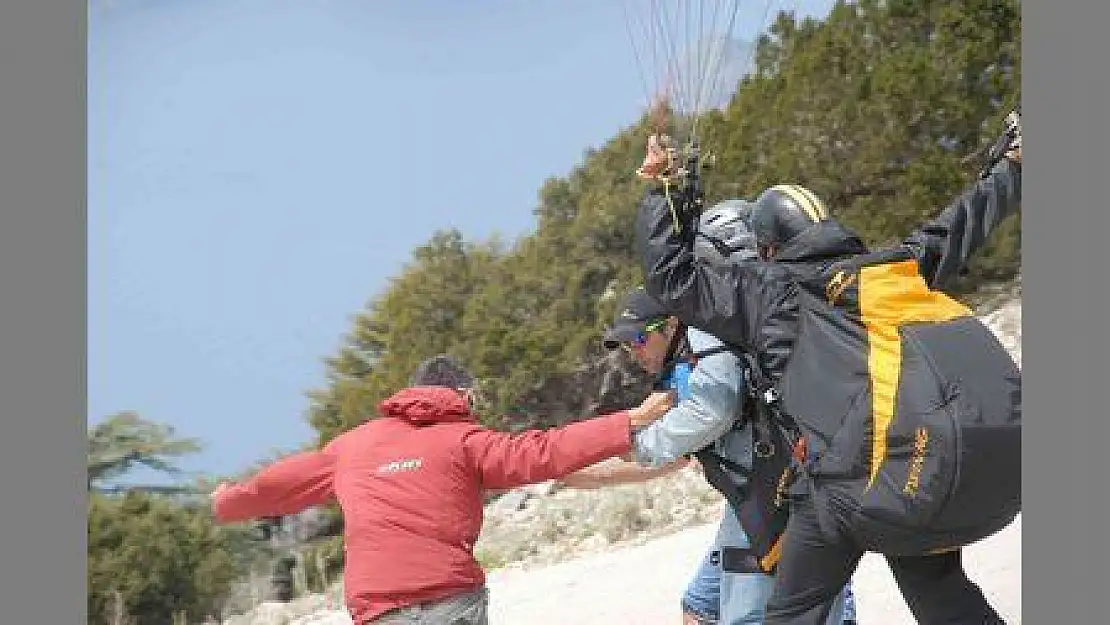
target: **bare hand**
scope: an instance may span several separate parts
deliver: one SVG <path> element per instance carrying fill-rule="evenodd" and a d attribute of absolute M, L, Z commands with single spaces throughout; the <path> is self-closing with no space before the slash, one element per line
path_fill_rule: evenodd
<path fill-rule="evenodd" d="M 657 391 L 652 393 L 637 407 L 632 409 L 630 418 L 633 429 L 643 427 L 663 416 L 674 404 L 675 395 L 674 391 Z"/>
<path fill-rule="evenodd" d="M 675 162 L 675 152 L 670 145 L 670 140 L 667 136 L 651 135 L 648 140 L 646 155 L 640 167 L 636 172 L 641 179 L 655 179 L 669 171 Z"/>
<path fill-rule="evenodd" d="M 1021 161 L 1022 149 L 1020 145 L 1012 150 L 1006 153 L 1006 157 L 1015 162 L 1021 165 Z"/>
<path fill-rule="evenodd" d="M 221 482 L 210 494 L 210 499 L 215 499 L 222 493 L 230 488 L 230 484 L 227 482 Z"/>

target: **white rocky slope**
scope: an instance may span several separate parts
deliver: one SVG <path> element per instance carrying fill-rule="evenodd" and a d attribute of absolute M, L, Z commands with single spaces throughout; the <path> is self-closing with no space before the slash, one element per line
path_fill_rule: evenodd
<path fill-rule="evenodd" d="M 549 625 L 678 624 L 677 599 L 713 536 L 722 507 L 722 500 L 696 471 L 688 469 L 643 485 L 624 486 L 594 491 L 555 490 L 547 483 L 508 494 L 487 507 L 484 529 L 475 552 L 493 570 L 489 576 L 492 625 Z M 1006 530 L 967 549 L 966 568 L 1009 624 L 1021 622 L 1021 518 Z M 881 557 L 866 555 L 854 579 L 861 625 L 897 625 L 914 623 Z M 224 625 L 350 625 L 350 619 L 340 607 L 341 588 L 335 587 L 326 595 L 317 595 L 286 604 L 263 604 L 248 614 L 228 618 Z M 1021 365 L 1021 305 L 1019 284 L 1010 298 L 996 301 L 983 317 Z"/>

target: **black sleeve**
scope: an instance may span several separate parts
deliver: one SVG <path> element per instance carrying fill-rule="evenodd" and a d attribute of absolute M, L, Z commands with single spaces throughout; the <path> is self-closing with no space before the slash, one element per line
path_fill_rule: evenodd
<path fill-rule="evenodd" d="M 648 190 L 639 204 L 636 228 L 636 244 L 641 257 L 646 291 L 658 300 L 685 323 L 705 331 L 734 346 L 751 349 L 756 341 L 761 303 L 767 299 L 757 265 L 764 265 L 759 261 L 723 265 L 704 263 L 695 258 L 692 246 L 696 215 L 684 205 L 682 194 L 673 187 L 659 185 Z"/>
<path fill-rule="evenodd" d="M 1004 158 L 986 178 L 978 181 L 955 200 L 940 215 L 911 234 L 903 243 L 911 249 L 916 257 L 922 274 L 932 288 L 944 288 L 964 270 L 971 256 L 981 248 L 986 240 L 1002 221 L 1021 209 L 1021 165 Z"/>

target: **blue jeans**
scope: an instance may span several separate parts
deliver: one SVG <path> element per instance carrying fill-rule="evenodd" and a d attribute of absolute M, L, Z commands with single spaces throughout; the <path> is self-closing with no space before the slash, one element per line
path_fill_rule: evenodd
<path fill-rule="evenodd" d="M 720 585 L 721 573 L 714 559 L 715 545 L 712 545 L 704 557 L 684 593 L 681 602 L 683 612 L 697 616 L 701 625 L 715 625 L 719 622 L 720 610 Z"/>
<path fill-rule="evenodd" d="M 765 605 L 771 594 L 773 583 L 772 576 L 761 574 L 723 572 L 719 564 L 719 551 L 722 547 L 749 548 L 750 544 L 731 508 L 726 506 L 715 540 L 702 560 L 681 601 L 683 611 L 697 616 L 706 625 L 762 625 Z M 854 602 L 850 597 L 850 582 L 839 597 L 830 614 L 827 625 L 841 625 L 843 621 L 854 618 Z"/>

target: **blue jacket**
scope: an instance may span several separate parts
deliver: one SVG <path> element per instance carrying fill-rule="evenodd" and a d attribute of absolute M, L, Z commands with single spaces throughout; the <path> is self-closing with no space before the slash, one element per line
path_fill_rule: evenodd
<path fill-rule="evenodd" d="M 692 370 L 687 363 L 680 363 L 671 379 L 671 387 L 678 391 L 678 403 L 661 418 L 635 434 L 633 441 L 632 457 L 640 465 L 657 467 L 664 465 L 711 445 L 718 454 L 747 467 L 751 467 L 752 432 L 750 426 L 733 430 L 733 424 L 741 415 L 745 390 L 742 359 L 728 351 L 721 351 L 699 358 Z M 721 341 L 702 331 L 691 328 L 686 333 L 692 351 L 696 353 L 721 346 Z"/>

